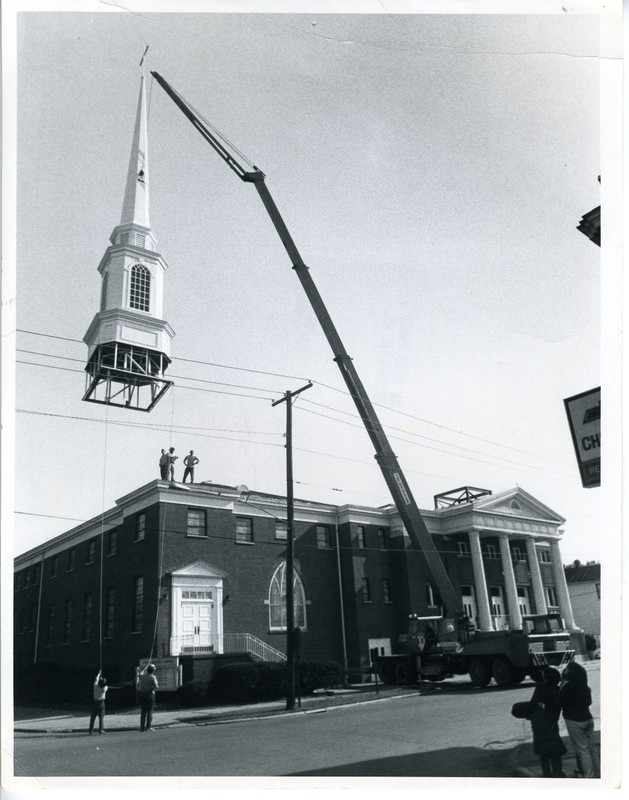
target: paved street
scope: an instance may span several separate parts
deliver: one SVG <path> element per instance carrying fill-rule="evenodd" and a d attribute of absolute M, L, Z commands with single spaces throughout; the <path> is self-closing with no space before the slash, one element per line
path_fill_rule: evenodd
<path fill-rule="evenodd" d="M 33 776 L 375 776 L 514 777 L 514 749 L 531 738 L 529 724 L 510 716 L 511 704 L 530 697 L 532 684 L 526 683 L 518 688 L 476 690 L 465 684 L 430 692 L 358 705 L 350 705 L 317 713 L 305 713 L 217 724 L 182 725 L 142 734 L 138 731 L 112 731 L 103 736 L 74 733 L 17 735 L 15 742 L 16 775 Z M 592 712 L 598 717 L 599 670 L 588 673 L 596 701 Z"/>

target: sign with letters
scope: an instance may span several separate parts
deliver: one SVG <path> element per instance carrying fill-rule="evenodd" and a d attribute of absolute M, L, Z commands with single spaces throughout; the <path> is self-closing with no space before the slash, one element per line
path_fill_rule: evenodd
<path fill-rule="evenodd" d="M 599 387 L 565 399 L 564 402 L 581 477 L 582 485 L 586 488 L 599 487 L 601 471 L 601 393 Z"/>
<path fill-rule="evenodd" d="M 174 691 L 181 685 L 180 674 L 180 670 L 177 657 L 167 657 L 163 658 L 158 658 L 151 661 L 142 658 L 139 662 L 139 666 L 138 675 L 147 666 L 151 663 L 155 666 L 155 676 L 158 682 L 158 691 Z"/>

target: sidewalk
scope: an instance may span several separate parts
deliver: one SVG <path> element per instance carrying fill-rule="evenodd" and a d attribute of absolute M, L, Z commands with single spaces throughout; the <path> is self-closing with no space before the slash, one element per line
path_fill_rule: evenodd
<path fill-rule="evenodd" d="M 190 708 L 178 708 L 157 704 L 153 720 L 154 731 L 191 725 L 200 726 L 227 724 L 285 715 L 323 713 L 351 705 L 396 701 L 418 694 L 417 688 L 408 688 L 397 686 L 379 686 L 377 693 L 374 684 L 361 684 L 345 689 L 336 689 L 301 698 L 301 708 L 296 700 L 294 709 L 287 711 L 285 699 L 248 705 L 194 707 Z M 68 734 L 87 733 L 89 718 L 89 708 L 69 710 L 63 714 L 51 709 L 37 709 L 28 707 L 15 707 L 14 733 L 18 735 Z M 514 777 L 531 778 L 541 778 L 541 771 L 538 758 L 533 752 L 532 740 L 515 746 L 508 756 Z M 106 713 L 106 731 L 110 733 L 126 731 L 139 731 L 139 707 Z M 567 736 L 563 736 L 568 752 L 563 761 L 563 768 L 568 778 L 576 777 L 576 760 L 573 755 L 573 749 Z M 434 684 L 419 689 L 419 694 L 435 691 Z M 600 732 L 596 730 L 596 740 L 600 743 Z"/>

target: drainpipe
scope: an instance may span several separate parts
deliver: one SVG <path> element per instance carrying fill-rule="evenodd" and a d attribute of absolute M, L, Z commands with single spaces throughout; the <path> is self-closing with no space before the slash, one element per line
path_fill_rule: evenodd
<path fill-rule="evenodd" d="M 336 545 L 337 565 L 338 581 L 340 605 L 340 613 L 342 638 L 343 652 L 343 671 L 345 683 L 347 683 L 348 664 L 347 659 L 347 653 L 346 634 L 344 614 L 344 602 L 342 586 L 342 578 L 340 554 L 340 547 L 338 531 L 338 512 L 337 510 L 335 521 L 335 537 Z"/>
<path fill-rule="evenodd" d="M 44 572 L 45 550 L 42 554 L 41 570 L 40 575 L 40 583 L 38 597 L 38 605 L 35 638 L 33 664 L 37 663 L 37 656 L 39 633 L 41 610 L 42 591 L 44 579 Z"/>

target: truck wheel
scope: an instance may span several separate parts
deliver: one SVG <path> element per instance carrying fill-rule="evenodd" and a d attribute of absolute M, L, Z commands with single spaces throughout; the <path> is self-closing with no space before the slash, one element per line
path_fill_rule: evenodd
<path fill-rule="evenodd" d="M 410 671 L 406 663 L 400 662 L 395 665 L 395 679 L 399 685 L 400 684 L 405 685 L 410 683 Z"/>
<path fill-rule="evenodd" d="M 514 669 L 510 662 L 502 658 L 496 658 L 492 665 L 492 671 L 493 677 L 497 685 L 504 687 L 511 685 L 514 681 Z"/>
<path fill-rule="evenodd" d="M 469 673 L 472 683 L 479 688 L 484 688 L 489 684 L 491 677 L 488 667 L 481 659 L 473 659 L 470 664 Z"/>
<path fill-rule="evenodd" d="M 395 681 L 395 675 L 392 663 L 382 662 L 377 665 L 378 676 L 384 684 L 393 684 Z"/>
<path fill-rule="evenodd" d="M 542 669 L 536 667 L 529 670 L 529 674 L 532 680 L 537 683 L 541 683 L 543 680 L 543 676 Z"/>
<path fill-rule="evenodd" d="M 513 673 L 513 684 L 519 684 L 523 682 L 527 674 L 525 669 L 519 668 L 514 668 Z"/>

